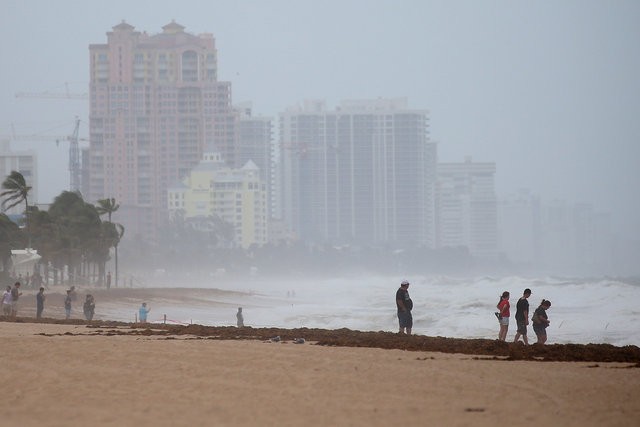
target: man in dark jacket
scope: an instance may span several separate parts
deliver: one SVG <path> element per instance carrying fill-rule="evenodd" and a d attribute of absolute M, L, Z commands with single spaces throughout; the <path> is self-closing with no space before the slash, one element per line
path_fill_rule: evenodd
<path fill-rule="evenodd" d="M 411 311 L 413 307 L 413 304 L 408 292 L 409 282 L 405 280 L 402 282 L 400 287 L 396 293 L 397 314 L 399 321 L 399 333 L 402 334 L 406 332 L 407 335 L 411 335 L 412 323 L 412 316 Z"/>

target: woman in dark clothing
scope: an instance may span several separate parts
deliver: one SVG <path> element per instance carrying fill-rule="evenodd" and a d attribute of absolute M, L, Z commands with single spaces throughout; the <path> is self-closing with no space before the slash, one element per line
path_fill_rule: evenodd
<path fill-rule="evenodd" d="M 86 320 L 92 321 L 95 311 L 95 302 L 94 297 L 90 294 L 88 294 L 84 303 L 83 308 L 84 313 Z"/>
<path fill-rule="evenodd" d="M 535 311 L 532 317 L 533 328 L 535 333 L 537 337 L 537 344 L 544 344 L 547 340 L 546 328 L 548 327 L 550 322 L 546 312 L 550 307 L 552 303 L 548 300 L 543 299 L 539 307 Z"/>

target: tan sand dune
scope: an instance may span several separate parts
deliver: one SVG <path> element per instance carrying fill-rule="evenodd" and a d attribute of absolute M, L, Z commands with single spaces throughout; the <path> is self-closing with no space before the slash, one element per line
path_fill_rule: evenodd
<path fill-rule="evenodd" d="M 186 335 L 115 335 L 111 331 L 130 332 L 131 326 L 103 326 L 98 329 L 80 325 L 0 322 L 1 349 L 0 358 L 5 395 L 0 400 L 0 418 L 6 426 L 383 426 L 394 425 L 435 426 L 493 426 L 499 424 L 513 426 L 640 426 L 640 369 L 628 363 L 556 362 L 485 360 L 466 355 L 411 351 L 319 346 L 311 343 L 296 345 L 287 340 L 279 343 L 243 340 L 215 340 Z"/>

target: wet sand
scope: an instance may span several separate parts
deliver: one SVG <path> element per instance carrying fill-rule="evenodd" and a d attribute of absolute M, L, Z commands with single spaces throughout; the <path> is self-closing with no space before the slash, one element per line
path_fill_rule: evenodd
<path fill-rule="evenodd" d="M 558 349 L 547 356 L 535 352 L 521 360 L 509 354 L 515 346 L 488 340 L 463 340 L 343 330 L 300 329 L 296 330 L 190 326 L 135 325 L 126 323 L 47 320 L 40 322 L 25 317 L 20 319 L 0 322 L 2 376 L 7 393 L 0 401 L 0 416 L 4 425 L 37 426 L 344 426 L 423 425 L 443 426 L 536 425 L 561 426 L 627 426 L 640 424 L 640 358 L 637 347 L 601 347 L 598 351 L 582 346 L 554 346 Z M 590 361 L 559 362 L 562 351 Z M 294 344 L 292 339 L 304 336 L 305 344 Z M 280 335 L 279 343 L 268 339 Z"/>

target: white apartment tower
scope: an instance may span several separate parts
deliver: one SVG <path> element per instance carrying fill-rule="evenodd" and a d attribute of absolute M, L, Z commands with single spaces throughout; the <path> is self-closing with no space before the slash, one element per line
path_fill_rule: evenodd
<path fill-rule="evenodd" d="M 496 168 L 495 163 L 473 163 L 470 158 L 466 158 L 464 163 L 439 163 L 437 177 L 437 247 L 467 247 L 471 255 L 481 258 L 491 259 L 497 257 L 497 204 L 494 179 Z"/>
<path fill-rule="evenodd" d="M 276 155 L 273 137 L 273 121 L 272 117 L 252 116 L 252 108 L 250 103 L 246 103 L 235 107 L 238 117 L 237 127 L 238 137 L 235 147 L 235 167 L 240 168 L 250 161 L 254 163 L 258 167 L 262 182 L 266 184 L 268 194 L 267 196 L 269 217 L 275 216 L 275 199 L 276 195 L 275 186 L 275 159 Z"/>
<path fill-rule="evenodd" d="M 289 109 L 280 115 L 280 149 L 279 164 L 281 172 L 280 215 L 302 241 L 320 244 L 391 245 L 395 247 L 427 246 L 433 248 L 435 222 L 434 197 L 436 146 L 429 138 L 429 120 L 427 111 L 408 109 L 406 99 L 378 99 L 358 101 L 344 101 L 333 111 L 326 110 L 323 101 L 307 101 L 303 105 Z"/>

